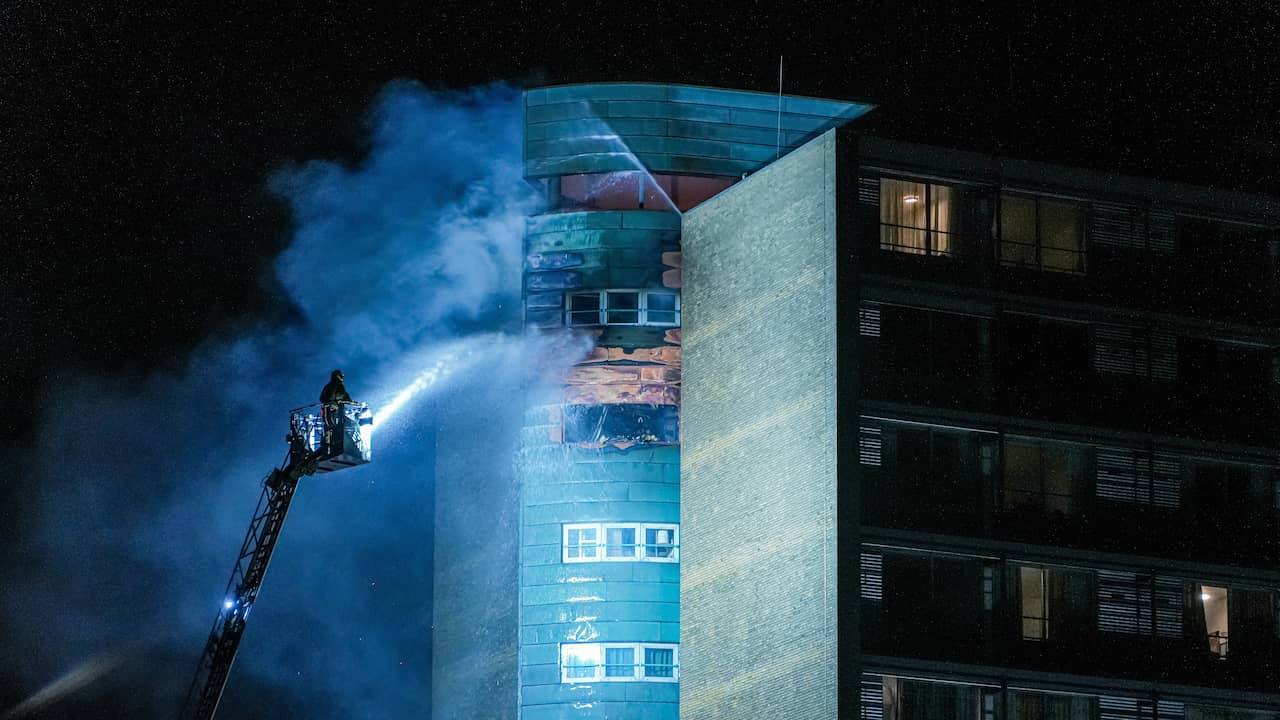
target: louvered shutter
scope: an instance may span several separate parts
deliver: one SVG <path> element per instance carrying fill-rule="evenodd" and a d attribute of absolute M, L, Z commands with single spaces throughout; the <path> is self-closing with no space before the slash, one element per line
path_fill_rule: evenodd
<path fill-rule="evenodd" d="M 1169 333 L 1157 332 L 1150 332 L 1149 337 L 1149 375 L 1152 379 L 1165 380 L 1172 380 L 1177 378 L 1178 362 L 1177 341 L 1175 336 Z"/>
<path fill-rule="evenodd" d="M 1175 251 L 1176 237 L 1176 218 L 1173 213 L 1165 210 L 1152 209 L 1148 213 L 1148 246 L 1153 252 L 1170 253 Z"/>
<path fill-rule="evenodd" d="M 1184 720 L 1185 716 L 1185 707 L 1184 702 L 1168 700 L 1159 700 L 1157 703 L 1157 720 Z"/>
<path fill-rule="evenodd" d="M 858 179 L 858 198 L 859 204 L 879 209 L 880 182 L 880 178 L 872 176 L 860 176 Z"/>
<path fill-rule="evenodd" d="M 863 304 L 859 309 L 859 327 L 860 335 L 866 337 L 880 337 L 881 325 L 881 311 L 879 305 L 869 304 Z"/>
<path fill-rule="evenodd" d="M 1102 695 L 1098 698 L 1099 712 L 1099 720 L 1140 720 L 1137 699 Z"/>
<path fill-rule="evenodd" d="M 884 720 L 884 689 L 882 676 L 873 674 L 864 674 L 861 679 L 860 690 L 860 714 L 862 720 Z"/>
<path fill-rule="evenodd" d="M 861 597 L 866 600 L 879 601 L 883 600 L 883 556 L 873 553 L 862 553 L 860 563 L 860 575 Z"/>
<path fill-rule="evenodd" d="M 1145 249 L 1144 230 L 1141 211 L 1136 208 L 1124 205 L 1109 203 L 1093 203 L 1092 208 L 1092 220 L 1090 231 L 1093 242 L 1106 246 L 1138 250 Z"/>
<path fill-rule="evenodd" d="M 1154 597 L 1155 631 L 1157 636 L 1176 639 L 1182 637 L 1183 607 L 1183 580 L 1176 578 L 1156 577 L 1154 583 Z"/>
<path fill-rule="evenodd" d="M 1180 505 L 1181 493 L 1181 461 L 1176 455 L 1157 451 L 1153 456 L 1152 463 L 1152 501 L 1155 506 L 1175 508 Z"/>
<path fill-rule="evenodd" d="M 1099 570 L 1097 574 L 1098 580 L 1098 628 L 1103 631 L 1131 634 L 1151 635 L 1153 626 L 1153 598 L 1149 578 L 1131 573 Z"/>
<path fill-rule="evenodd" d="M 863 426 L 859 429 L 859 458 L 860 464 L 870 467 L 880 467 L 882 460 L 882 428 Z"/>
<path fill-rule="evenodd" d="M 1096 473 L 1095 491 L 1098 497 L 1118 502 L 1137 503 L 1147 503 L 1150 496 L 1151 480 L 1149 460 L 1147 453 L 1137 450 L 1121 448 L 1097 447 L 1095 459 Z"/>
<path fill-rule="evenodd" d="M 1093 331 L 1092 364 L 1095 370 L 1109 373 L 1146 376 L 1148 362 L 1146 343 L 1136 336 L 1132 328 L 1113 326 L 1094 326 Z"/>

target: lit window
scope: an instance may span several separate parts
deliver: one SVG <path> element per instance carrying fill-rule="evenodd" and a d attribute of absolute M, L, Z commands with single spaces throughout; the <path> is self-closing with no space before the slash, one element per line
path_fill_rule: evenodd
<path fill-rule="evenodd" d="M 880 249 L 889 251 L 925 255 L 953 255 L 956 249 L 955 237 L 959 228 L 958 207 L 953 189 L 945 185 L 887 178 L 881 178 L 879 195 L 880 209 Z"/>
<path fill-rule="evenodd" d="M 605 290 L 569 294 L 567 303 L 568 325 L 575 326 L 611 325 L 634 326 L 679 326 L 679 295 L 673 291 L 651 290 Z"/>
<path fill-rule="evenodd" d="M 561 644 L 561 668 L 562 682 L 572 682 L 591 681 L 597 679 L 601 670 L 601 645 L 592 643 L 582 643 L 578 644 Z"/>
<path fill-rule="evenodd" d="M 1229 596 L 1227 588 L 1201 585 L 1198 588 L 1199 594 L 1198 599 L 1203 610 L 1205 632 L 1208 651 L 1220 657 L 1226 657 L 1228 653 L 1229 609 Z"/>
<path fill-rule="evenodd" d="M 562 560 L 566 563 L 608 561 L 632 561 L 676 563 L 679 558 L 679 525 L 667 523 L 644 524 L 640 523 L 586 523 L 563 525 Z"/>
<path fill-rule="evenodd" d="M 1045 585 L 1045 572 L 1042 567 L 1020 567 L 1019 581 L 1022 624 L 1022 639 L 1027 640 L 1046 640 L 1049 636 L 1048 618 Z"/>
<path fill-rule="evenodd" d="M 678 682 L 678 645 L 666 643 L 566 643 L 560 645 L 561 682 L 566 683 L 597 682 Z"/>
<path fill-rule="evenodd" d="M 1081 273 L 1085 272 L 1084 211 L 1080 206 L 1070 202 L 1007 194 L 1002 194 L 1000 199 L 999 240 L 999 256 L 1002 264 L 1056 272 Z"/>

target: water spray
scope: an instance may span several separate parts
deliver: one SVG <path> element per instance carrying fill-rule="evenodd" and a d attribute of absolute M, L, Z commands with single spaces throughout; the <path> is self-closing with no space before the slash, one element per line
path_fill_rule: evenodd
<path fill-rule="evenodd" d="M 391 401 L 375 412 L 372 427 L 376 429 L 390 420 L 405 404 L 422 391 L 432 386 L 451 369 L 448 364 L 453 358 L 449 357 L 437 361 L 434 365 L 423 371 L 398 393 L 394 397 Z"/>

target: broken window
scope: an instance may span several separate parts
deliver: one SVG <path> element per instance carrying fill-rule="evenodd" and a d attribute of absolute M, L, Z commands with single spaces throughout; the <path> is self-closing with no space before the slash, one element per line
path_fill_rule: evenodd
<path fill-rule="evenodd" d="M 678 442 L 678 407 L 674 405 L 661 405 L 638 403 L 615 403 L 598 405 L 570 404 L 563 407 L 563 440 L 567 443 L 597 445 L 616 444 L 674 444 Z"/>
<path fill-rule="evenodd" d="M 951 255 L 955 253 L 957 244 L 954 239 L 959 231 L 959 204 L 953 188 L 947 185 L 881 177 L 879 192 L 880 216 L 880 248 L 887 251 L 926 255 Z"/>
<path fill-rule="evenodd" d="M 1066 201 L 1004 193 L 1000 198 L 999 241 L 999 259 L 1002 264 L 1054 272 L 1081 273 L 1085 272 L 1085 213 L 1080 205 Z"/>
<path fill-rule="evenodd" d="M 643 173 L 638 170 L 617 172 L 566 175 L 559 178 L 559 197 L 552 200 L 556 210 L 618 210 L 637 209 L 641 208 Z"/>

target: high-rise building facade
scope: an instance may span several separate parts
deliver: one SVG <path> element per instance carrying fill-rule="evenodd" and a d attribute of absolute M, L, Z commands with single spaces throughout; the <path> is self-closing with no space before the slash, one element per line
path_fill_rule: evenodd
<path fill-rule="evenodd" d="M 1272 198 L 1099 173 L 858 135 L 856 123 L 810 142 L 692 211 L 683 220 L 685 326 L 682 614 L 683 718 L 763 717 L 919 720 L 1178 720 L 1276 718 L 1280 707 L 1280 487 L 1276 475 L 1277 290 L 1280 202 Z"/>
<path fill-rule="evenodd" d="M 672 85 L 606 84 L 547 88 L 526 92 L 525 175 L 546 197 L 545 211 L 527 221 L 524 284 L 526 327 L 594 336 L 595 351 L 571 369 L 555 402 L 527 411 L 514 476 L 488 479 L 487 492 L 438 486 L 437 505 L 486 503 L 492 527 L 437 525 L 433 718 L 854 718 L 876 720 L 1280 720 L 1280 510 L 1275 413 L 1280 201 L 894 141 L 858 133 L 866 104 Z M 483 565 L 485 586 L 477 588 L 465 569 Z"/>

